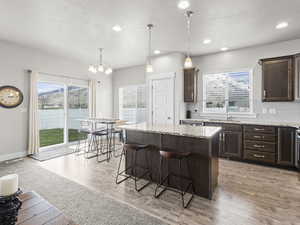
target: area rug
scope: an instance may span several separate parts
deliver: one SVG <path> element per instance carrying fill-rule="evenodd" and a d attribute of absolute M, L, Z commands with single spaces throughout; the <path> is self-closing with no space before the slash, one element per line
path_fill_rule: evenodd
<path fill-rule="evenodd" d="M 30 191 L 32 190 L 36 192 L 64 213 L 68 217 L 80 225 L 150 225 L 167 224 L 166 222 L 162 221 L 158 218 L 118 201 L 107 196 L 103 193 L 98 193 L 91 191 L 85 187 L 42 168 L 37 163 L 33 163 L 30 159 L 9 164 L 5 163 L 0 164 L 0 176 L 12 173 L 19 173 L 20 185 L 23 191 Z"/>

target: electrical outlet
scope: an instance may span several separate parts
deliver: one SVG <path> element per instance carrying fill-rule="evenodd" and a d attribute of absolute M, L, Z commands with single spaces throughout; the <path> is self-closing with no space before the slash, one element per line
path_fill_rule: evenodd
<path fill-rule="evenodd" d="M 276 109 L 274 108 L 270 108 L 269 111 L 270 114 L 276 114 Z"/>
<path fill-rule="evenodd" d="M 263 108 L 262 110 L 262 114 L 267 114 L 268 109 L 267 108 Z"/>

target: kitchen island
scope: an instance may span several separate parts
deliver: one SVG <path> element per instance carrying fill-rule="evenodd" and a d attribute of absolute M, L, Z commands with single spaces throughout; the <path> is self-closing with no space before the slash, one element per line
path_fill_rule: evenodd
<path fill-rule="evenodd" d="M 218 163 L 219 141 L 219 135 L 222 129 L 221 127 L 194 127 L 187 125 L 152 125 L 146 123 L 120 126 L 121 129 L 125 130 L 126 138 L 126 143 L 130 143 L 149 144 L 151 147 L 148 152 L 148 158 L 152 175 L 153 182 L 159 183 L 159 158 L 160 160 L 159 150 L 164 149 L 175 152 L 191 152 L 192 154 L 188 160 L 188 164 L 194 185 L 195 190 L 195 194 L 206 198 L 211 199 L 214 191 L 218 183 Z M 167 174 L 170 171 L 179 174 L 178 162 L 171 160 L 163 169 L 163 174 Z M 143 167 L 147 166 L 146 158 L 145 156 L 146 152 L 140 152 L 137 157 L 138 164 Z M 170 180 L 169 186 L 180 189 L 180 183 L 176 178 Z M 129 151 L 126 155 L 126 168 L 130 166 L 132 162 L 131 152 Z M 183 164 L 181 174 L 187 175 L 188 167 Z M 138 176 L 144 171 L 137 171 Z"/>

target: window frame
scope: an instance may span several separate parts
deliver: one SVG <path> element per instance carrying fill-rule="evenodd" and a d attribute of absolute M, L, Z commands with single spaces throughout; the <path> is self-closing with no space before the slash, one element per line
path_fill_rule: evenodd
<path fill-rule="evenodd" d="M 202 76 L 203 99 L 202 106 L 202 113 L 205 114 L 213 114 L 220 115 L 224 114 L 236 116 L 234 115 L 252 115 L 254 114 L 253 107 L 253 69 L 245 68 L 243 69 L 239 69 L 227 71 L 211 73 L 204 73 Z M 241 72 L 245 72 L 249 73 L 249 88 L 250 86 L 249 93 L 249 111 L 247 112 L 228 112 L 229 106 L 229 84 L 230 83 L 226 82 L 226 88 L 224 98 L 225 96 L 225 107 L 220 110 L 212 109 L 208 109 L 206 106 L 206 98 L 207 100 L 206 91 L 206 80 L 203 78 L 206 76 L 210 76 L 215 75 L 222 74 L 226 76 L 226 79 L 228 79 L 228 75 L 226 74 L 233 73 L 239 73 Z"/>

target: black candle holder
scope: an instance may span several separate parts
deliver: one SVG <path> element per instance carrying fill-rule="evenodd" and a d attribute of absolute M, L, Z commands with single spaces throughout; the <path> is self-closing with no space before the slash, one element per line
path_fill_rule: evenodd
<path fill-rule="evenodd" d="M 18 212 L 21 207 L 22 203 L 18 197 L 22 192 L 20 189 L 14 194 L 9 196 L 0 196 L 0 224 L 3 225 L 15 225 L 17 221 Z"/>

